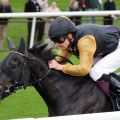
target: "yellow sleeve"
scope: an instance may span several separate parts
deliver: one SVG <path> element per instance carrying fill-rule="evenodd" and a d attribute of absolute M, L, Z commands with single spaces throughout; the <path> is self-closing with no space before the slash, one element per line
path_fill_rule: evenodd
<path fill-rule="evenodd" d="M 55 59 L 57 60 L 55 61 L 62 61 L 63 60 L 62 57 L 64 57 L 68 59 L 70 59 L 71 55 L 70 52 L 69 52 L 66 50 L 62 51 L 61 49 L 58 55 L 63 56 L 61 57 L 57 56 Z"/>
<path fill-rule="evenodd" d="M 93 64 L 93 59 L 96 49 L 96 42 L 94 37 L 90 35 L 87 35 L 83 37 L 79 40 L 78 41 L 77 48 L 78 46 L 79 54 L 80 64 L 78 65 L 73 65 L 67 64 L 63 66 L 63 70 L 62 71 L 67 74 L 69 74 L 75 76 L 84 76 L 88 74 Z"/>

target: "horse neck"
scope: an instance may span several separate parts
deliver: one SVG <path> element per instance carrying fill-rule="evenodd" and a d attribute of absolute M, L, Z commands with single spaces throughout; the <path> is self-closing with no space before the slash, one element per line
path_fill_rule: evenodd
<path fill-rule="evenodd" d="M 49 116 L 65 115 L 85 113 L 93 112 L 108 111 L 111 107 L 109 102 L 105 95 L 104 94 L 95 84 L 89 77 L 77 77 L 73 76 L 65 75 L 59 72 L 53 71 L 52 72 L 48 77 L 46 77 L 44 81 L 40 84 L 35 85 L 36 90 L 37 90 L 44 100 L 47 105 L 49 113 Z M 90 110 L 89 108 L 89 104 L 91 105 Z M 99 99 L 97 98 L 103 98 L 101 99 L 97 100 Z M 101 105 L 98 104 L 101 103 Z M 88 109 L 88 110 L 86 109 L 87 107 Z M 85 100 L 88 99 L 90 100 Z M 110 105 L 110 108 L 109 107 Z"/>
<path fill-rule="evenodd" d="M 75 95 L 78 91 L 79 96 L 80 95 L 82 94 L 80 92 L 82 87 L 84 86 L 85 82 L 86 81 L 79 82 L 81 81 L 80 78 L 76 77 L 73 77 L 65 75 L 59 72 L 53 70 L 42 82 L 35 85 L 36 90 L 37 90 L 44 100 L 48 107 L 49 115 L 50 116 L 58 115 L 73 114 L 72 111 L 67 110 L 70 108 L 73 109 L 72 107 L 73 103 L 75 108 L 76 107 L 78 106 L 73 102 L 75 102 L 74 99 L 78 99 L 77 98 L 78 96 L 75 98 L 74 93 Z"/>
<path fill-rule="evenodd" d="M 93 112 L 102 111 L 102 110 L 106 111 L 107 107 L 106 106 L 105 110 L 103 109 L 105 105 L 105 104 L 109 104 L 106 101 L 105 95 L 101 92 L 92 80 L 90 80 L 90 77 L 77 77 L 64 74 L 63 73 L 58 71 L 52 70 L 43 80 L 35 84 L 34 85 L 35 88 L 42 97 L 47 105 L 49 113 L 49 116 L 61 115 L 65 115 L 76 114 Z M 36 62 L 34 60 L 32 66 L 31 64 L 31 69 L 36 71 L 36 76 L 40 78 L 43 73 L 43 71 L 46 73 L 48 69 L 47 65 L 43 63 L 45 62 L 44 61 Z M 86 108 L 88 108 L 88 104 L 92 104 L 91 105 L 91 108 L 87 110 Z M 85 99 L 89 99 L 88 98 L 92 99 L 90 100 L 91 102 L 89 103 L 89 100 L 85 102 L 84 103 Z M 104 104 L 103 107 L 101 103 L 100 107 L 98 104 L 99 102 Z M 103 101 L 99 100 L 98 102 L 98 98 L 102 98 Z M 44 69 L 44 70 L 41 70 L 41 68 Z M 78 106 L 79 104 L 79 108 Z M 45 67 L 47 68 L 44 68 Z"/>
<path fill-rule="evenodd" d="M 36 57 L 31 54 L 29 56 L 30 59 L 28 59 L 28 64 L 30 67 L 30 71 L 32 75 L 32 76 L 35 80 L 40 78 L 46 74 L 48 70 L 48 67 L 45 63 L 45 61 Z"/>
<path fill-rule="evenodd" d="M 58 83 L 53 81 L 57 78 L 54 79 L 55 76 L 54 71 L 51 71 L 50 74 L 48 74 L 45 78 L 34 84 L 35 89 L 36 89 L 40 96 L 42 96 L 42 97 L 47 105 L 49 110 L 50 109 L 52 108 L 51 105 L 50 105 L 53 100 L 57 101 L 55 100 L 58 100 L 54 97 L 55 93 L 54 95 L 55 90 L 56 92 L 58 91 L 54 89 L 56 88 L 56 85 Z M 47 73 L 48 69 L 48 66 L 43 62 L 45 61 L 39 61 L 38 59 L 38 61 L 34 59 L 29 59 L 28 65 L 29 63 L 30 67 L 30 71 L 31 69 L 32 78 L 30 79 L 34 79 L 34 81 L 42 78 L 42 76 L 43 76 Z M 60 96 L 58 92 L 56 95 L 59 96 Z M 32 58 L 34 57 L 32 56 L 31 56 Z"/>

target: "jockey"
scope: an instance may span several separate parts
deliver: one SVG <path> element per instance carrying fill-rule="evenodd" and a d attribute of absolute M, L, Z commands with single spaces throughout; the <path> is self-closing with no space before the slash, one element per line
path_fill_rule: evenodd
<path fill-rule="evenodd" d="M 63 65 L 58 62 L 62 60 L 62 58 L 58 57 L 57 56 L 57 60 L 58 61 L 54 60 L 49 61 L 49 68 L 51 68 L 62 71 L 63 73 L 68 74 L 75 76 L 86 76 L 88 73 L 94 81 L 100 80 L 104 80 L 110 83 L 110 84 L 116 91 L 120 93 L 120 81 L 117 80 L 120 79 L 118 75 L 114 73 L 111 72 L 113 72 L 120 67 L 120 30 L 114 26 L 109 25 L 105 26 L 92 24 L 81 25 L 75 26 L 75 24 L 68 18 L 64 16 L 63 16 L 56 18 L 52 23 L 49 29 L 49 36 L 52 41 L 57 44 L 60 49 L 60 55 L 69 59 L 72 54 L 78 57 L 80 62 L 78 65 L 65 64 Z M 100 56 L 102 57 L 94 64 L 95 60 Z"/>

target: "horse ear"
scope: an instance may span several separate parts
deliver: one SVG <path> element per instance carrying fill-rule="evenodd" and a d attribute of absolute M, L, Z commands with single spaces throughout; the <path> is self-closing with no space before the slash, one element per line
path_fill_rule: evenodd
<path fill-rule="evenodd" d="M 25 54 L 26 49 L 25 42 L 24 38 L 22 36 L 20 39 L 20 43 L 18 48 L 18 52 L 23 53 L 21 54 Z"/>
<path fill-rule="evenodd" d="M 15 48 L 14 44 L 10 38 L 8 36 L 7 38 L 7 42 L 9 49 L 10 50 L 14 48 Z"/>

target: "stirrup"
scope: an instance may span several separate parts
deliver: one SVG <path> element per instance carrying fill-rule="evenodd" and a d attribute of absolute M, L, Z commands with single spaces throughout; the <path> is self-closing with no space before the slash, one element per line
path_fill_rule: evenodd
<path fill-rule="evenodd" d="M 116 102 L 118 110 L 120 110 L 120 97 L 119 95 L 116 99 Z"/>
<path fill-rule="evenodd" d="M 119 82 L 118 77 L 116 78 L 112 76 L 111 77 L 109 81 L 110 85 L 110 86 L 114 93 L 118 94 L 119 96 L 120 94 L 120 80 Z M 119 79 L 120 79 L 120 78 L 119 77 Z"/>

